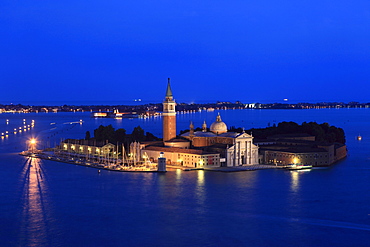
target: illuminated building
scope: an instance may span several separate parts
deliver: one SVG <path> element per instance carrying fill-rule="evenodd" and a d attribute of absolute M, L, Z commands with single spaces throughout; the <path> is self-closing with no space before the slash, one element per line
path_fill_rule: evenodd
<path fill-rule="evenodd" d="M 322 143 L 314 141 L 316 137 L 305 134 L 289 134 L 285 135 L 273 136 L 266 141 L 256 141 L 259 145 L 261 162 L 266 164 L 285 165 L 299 163 L 304 165 L 321 166 L 328 166 L 346 157 L 347 153 L 346 145 L 339 143 Z"/>
<path fill-rule="evenodd" d="M 155 163 L 161 152 L 166 157 L 167 163 L 189 167 L 226 166 L 238 166 L 258 164 L 258 147 L 253 144 L 253 137 L 245 132 L 241 133 L 232 132 L 228 132 L 227 126 L 222 120 L 219 113 L 215 122 L 211 124 L 209 133 L 207 130 L 207 126 L 205 122 L 203 123 L 202 130 L 194 132 L 194 127 L 192 123 L 190 125 L 190 131 L 176 138 L 176 118 L 175 103 L 170 85 L 170 80 L 168 80 L 167 88 L 164 102 L 163 103 L 163 143 L 146 143 L 141 145 L 141 155 L 146 155 Z"/>
<path fill-rule="evenodd" d="M 60 154 L 64 154 L 70 156 L 82 157 L 86 158 L 87 157 L 91 158 L 96 157 L 94 158 L 101 157 L 111 157 L 115 156 L 118 147 L 110 143 L 104 142 L 98 142 L 94 140 L 74 139 L 68 139 L 61 142 L 59 146 L 57 146 L 56 151 Z"/>

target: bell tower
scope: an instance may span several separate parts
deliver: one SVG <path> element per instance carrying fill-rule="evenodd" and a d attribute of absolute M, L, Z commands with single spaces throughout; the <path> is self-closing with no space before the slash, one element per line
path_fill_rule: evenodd
<path fill-rule="evenodd" d="M 168 82 L 167 87 L 165 98 L 163 104 L 163 115 L 162 113 L 163 119 L 163 141 L 167 141 L 171 139 L 176 137 L 176 113 L 175 108 L 176 104 L 173 98 L 172 92 L 170 84 L 170 78 L 168 78 Z"/>

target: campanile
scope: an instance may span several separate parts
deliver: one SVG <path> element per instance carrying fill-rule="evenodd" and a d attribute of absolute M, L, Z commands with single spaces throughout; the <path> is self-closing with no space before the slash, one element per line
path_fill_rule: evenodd
<path fill-rule="evenodd" d="M 163 116 L 162 114 L 163 120 L 163 141 L 166 141 L 176 137 L 176 113 L 175 108 L 176 104 L 173 98 L 173 96 L 170 84 L 170 78 L 168 78 L 168 82 L 167 87 L 165 98 L 163 104 Z"/>

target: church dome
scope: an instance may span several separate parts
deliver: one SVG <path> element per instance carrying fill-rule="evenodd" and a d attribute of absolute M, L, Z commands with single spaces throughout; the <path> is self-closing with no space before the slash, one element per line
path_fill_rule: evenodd
<path fill-rule="evenodd" d="M 227 131 L 227 126 L 221 119 L 220 114 L 218 114 L 218 115 L 215 122 L 211 124 L 210 129 L 210 131 L 216 134 L 220 134 L 228 132 Z"/>

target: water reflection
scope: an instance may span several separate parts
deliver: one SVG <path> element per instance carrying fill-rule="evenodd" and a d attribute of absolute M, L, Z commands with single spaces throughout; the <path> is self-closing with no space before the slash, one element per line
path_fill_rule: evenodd
<path fill-rule="evenodd" d="M 201 170 L 197 171 L 197 185 L 195 191 L 196 200 L 199 207 L 202 211 L 204 210 L 204 206 L 206 198 L 206 195 L 204 183 L 205 183 L 204 170 Z"/>
<path fill-rule="evenodd" d="M 47 230 L 46 211 L 47 207 L 46 200 L 46 186 L 44 182 L 44 177 L 45 175 L 42 168 L 40 159 L 36 158 L 28 158 L 25 163 L 22 173 L 22 178 L 24 179 L 23 196 L 22 225 L 20 230 L 21 234 L 19 239 L 20 245 L 35 246 L 43 245 L 47 244 Z"/>
<path fill-rule="evenodd" d="M 296 171 L 290 171 L 291 179 L 291 189 L 292 191 L 297 192 L 299 185 L 299 173 Z"/>
<path fill-rule="evenodd" d="M 180 183 L 181 182 L 181 178 L 182 172 L 180 169 L 176 169 L 176 184 Z"/>
<path fill-rule="evenodd" d="M 199 186 L 203 186 L 204 184 L 204 170 L 199 170 L 197 176 L 197 185 Z"/>
<path fill-rule="evenodd" d="M 297 192 L 298 192 L 299 188 L 299 182 L 300 176 L 301 176 L 305 173 L 310 172 L 310 170 L 297 170 L 295 171 L 290 171 L 291 179 L 291 185 L 290 187 L 292 191 Z"/>

